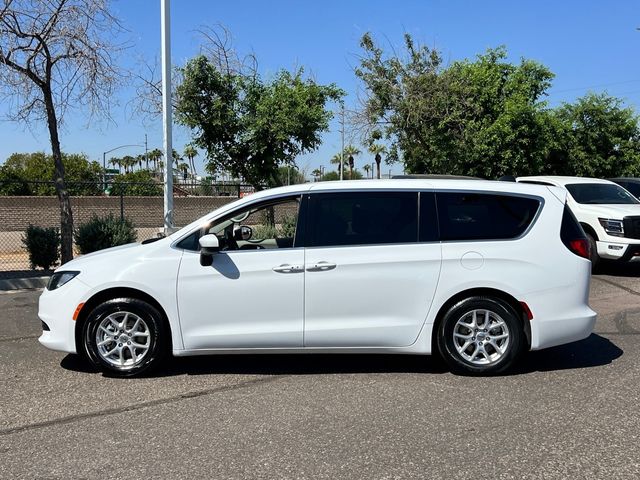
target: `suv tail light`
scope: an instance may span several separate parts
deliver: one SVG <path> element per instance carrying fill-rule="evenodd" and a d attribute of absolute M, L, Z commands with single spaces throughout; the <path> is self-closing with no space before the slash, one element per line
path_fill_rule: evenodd
<path fill-rule="evenodd" d="M 586 259 L 590 259 L 590 245 L 585 233 L 577 220 L 567 205 L 565 204 L 560 233 L 561 240 L 568 249 L 575 254 Z"/>

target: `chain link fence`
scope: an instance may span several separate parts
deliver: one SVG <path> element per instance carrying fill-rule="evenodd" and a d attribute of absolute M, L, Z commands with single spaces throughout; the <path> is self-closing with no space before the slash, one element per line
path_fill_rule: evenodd
<path fill-rule="evenodd" d="M 155 237 L 162 231 L 164 214 L 163 183 L 116 183 L 76 182 L 66 185 L 70 194 L 75 229 L 95 216 L 102 217 L 112 215 L 129 219 L 135 227 L 139 241 Z M 60 209 L 53 182 L 47 181 L 30 182 L 20 181 L 0 181 L 0 272 L 26 271 L 30 269 L 28 253 L 23 243 L 24 232 L 29 225 L 60 228 Z M 250 186 L 241 184 L 221 183 L 174 183 L 174 222 L 177 227 L 183 226 L 231 201 L 253 192 Z"/>

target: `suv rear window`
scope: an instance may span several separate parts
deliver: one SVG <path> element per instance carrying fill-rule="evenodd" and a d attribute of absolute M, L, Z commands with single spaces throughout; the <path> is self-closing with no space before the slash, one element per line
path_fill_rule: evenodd
<path fill-rule="evenodd" d="M 540 201 L 533 198 L 502 194 L 466 192 L 437 192 L 436 197 L 441 240 L 484 240 L 516 238 L 525 232 L 533 220 L 540 206 Z"/>
<path fill-rule="evenodd" d="M 348 193 L 319 193 L 311 196 L 311 209 L 309 221 L 310 236 L 308 247 L 407 243 L 418 242 L 418 192 L 350 192 Z"/>

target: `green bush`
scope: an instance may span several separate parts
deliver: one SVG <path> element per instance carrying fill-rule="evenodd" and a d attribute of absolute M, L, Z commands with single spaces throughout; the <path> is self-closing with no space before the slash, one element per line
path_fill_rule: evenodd
<path fill-rule="evenodd" d="M 52 227 L 48 228 L 44 228 L 32 225 L 29 225 L 26 230 L 22 241 L 28 251 L 31 268 L 41 267 L 46 270 L 57 264 L 60 253 L 60 235 L 57 228 Z"/>
<path fill-rule="evenodd" d="M 297 221 L 297 215 L 284 215 L 282 219 L 282 224 L 281 229 L 283 237 L 289 237 L 293 238 L 295 236 Z"/>
<path fill-rule="evenodd" d="M 99 217 L 95 216 L 85 223 L 80 226 L 74 236 L 75 241 L 80 253 L 85 254 L 99 250 L 129 243 L 135 242 L 137 238 L 137 234 L 131 221 L 126 218 L 122 220 L 112 214 L 105 217 Z"/>

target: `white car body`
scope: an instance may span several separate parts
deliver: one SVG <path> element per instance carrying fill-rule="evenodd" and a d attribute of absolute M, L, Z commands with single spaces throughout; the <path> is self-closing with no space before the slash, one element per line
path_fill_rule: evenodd
<path fill-rule="evenodd" d="M 39 317 L 49 327 L 38 340 L 50 349 L 73 353 L 79 352 L 77 314 L 97 296 L 133 294 L 157 303 L 170 325 L 172 352 L 175 356 L 223 353 L 267 353 L 318 352 L 431 354 L 433 346 L 434 325 L 447 303 L 468 291 L 498 292 L 517 304 L 525 303 L 534 318 L 524 320 L 528 348 L 536 350 L 582 339 L 591 334 L 597 316 L 588 306 L 590 262 L 571 252 L 560 240 L 559 231 L 565 204 L 565 191 L 540 186 L 500 182 L 453 180 L 372 180 L 305 184 L 263 191 L 230 203 L 169 236 L 149 244 L 132 244 L 82 256 L 60 267 L 57 271 L 80 271 L 77 277 L 55 290 L 44 289 L 39 302 Z M 541 206 L 525 233 L 518 238 L 505 240 L 442 241 L 336 247 L 310 247 L 220 252 L 214 258 L 214 268 L 200 266 L 200 253 L 175 247 L 177 243 L 213 220 L 259 201 L 296 194 L 309 195 L 346 191 L 469 192 L 503 193 L 536 198 Z M 272 269 L 286 264 L 299 268 L 296 274 L 279 274 Z"/>
<path fill-rule="evenodd" d="M 595 240 L 598 256 L 603 259 L 634 262 L 640 261 L 640 203 L 632 204 L 587 204 L 578 202 L 567 189 L 567 185 L 578 184 L 595 184 L 614 185 L 624 190 L 620 185 L 608 180 L 583 177 L 551 176 L 518 177 L 516 182 L 535 183 L 557 186 L 567 191 L 567 203 L 587 234 L 591 235 Z M 632 234 L 637 238 L 631 238 L 627 236 L 630 232 L 625 232 L 625 236 L 611 235 L 602 225 L 600 219 L 605 219 L 618 221 L 624 224 L 625 218 L 635 221 L 638 225 L 637 234 Z"/>

